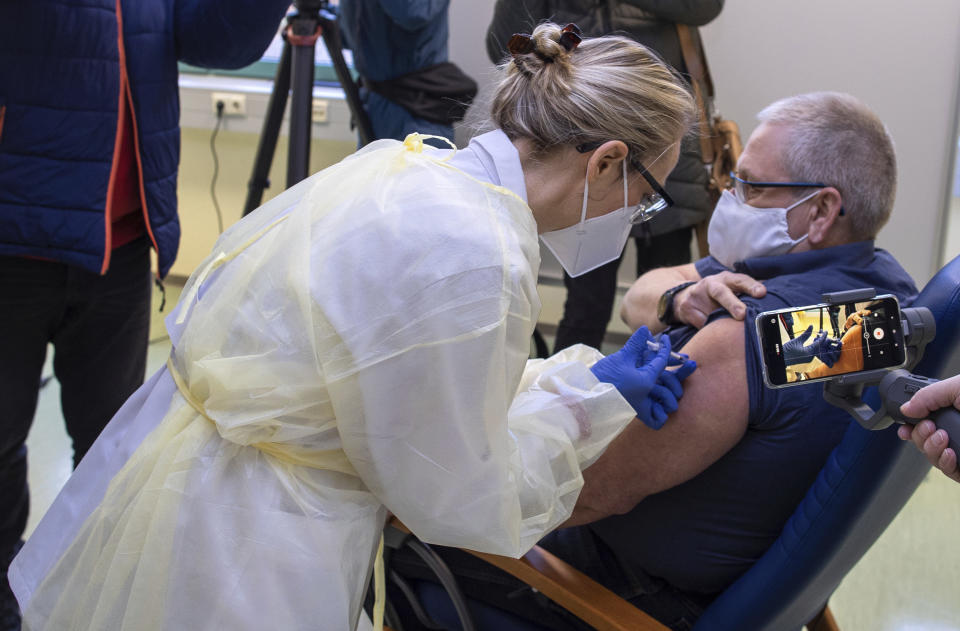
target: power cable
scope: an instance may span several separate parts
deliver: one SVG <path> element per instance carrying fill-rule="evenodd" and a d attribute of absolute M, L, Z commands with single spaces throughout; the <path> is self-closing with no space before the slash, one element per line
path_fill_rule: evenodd
<path fill-rule="evenodd" d="M 216 195 L 215 187 L 219 172 L 219 162 L 215 145 L 215 140 L 222 121 L 225 105 L 224 101 L 220 100 L 216 102 L 217 114 L 216 112 L 217 120 L 210 139 L 210 147 L 214 165 L 214 170 L 210 186 L 210 193 L 215 209 L 217 217 L 219 234 L 223 234 L 223 222 L 221 210 Z"/>

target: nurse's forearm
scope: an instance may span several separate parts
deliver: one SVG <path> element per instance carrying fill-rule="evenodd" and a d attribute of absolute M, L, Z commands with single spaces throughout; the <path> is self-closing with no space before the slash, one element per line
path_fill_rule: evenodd
<path fill-rule="evenodd" d="M 659 332 L 667 327 L 657 319 L 657 308 L 660 297 L 667 290 L 686 281 L 701 279 L 693 263 L 684 265 L 654 269 L 644 274 L 630 288 L 623 299 L 620 315 L 622 320 L 634 331 L 645 324 L 652 332 Z"/>

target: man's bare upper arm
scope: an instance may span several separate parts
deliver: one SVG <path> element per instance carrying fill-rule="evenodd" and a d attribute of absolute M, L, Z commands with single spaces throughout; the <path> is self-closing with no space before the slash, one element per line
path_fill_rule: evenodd
<path fill-rule="evenodd" d="M 697 333 L 683 350 L 698 362 L 697 370 L 684 381 L 684 394 L 678 409 L 660 430 L 653 430 L 635 419 L 611 445 L 596 463 L 584 472 L 585 484 L 572 519 L 568 524 L 585 523 L 609 515 L 628 511 L 646 496 L 671 488 L 696 476 L 730 450 L 743 436 L 747 427 L 749 408 L 745 359 L 744 322 L 724 317 L 710 324 Z"/>

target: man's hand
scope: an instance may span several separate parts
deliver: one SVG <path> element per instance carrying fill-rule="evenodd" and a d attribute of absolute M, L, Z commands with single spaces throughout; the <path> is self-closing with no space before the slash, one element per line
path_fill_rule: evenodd
<path fill-rule="evenodd" d="M 898 429 L 898 434 L 901 439 L 911 441 L 925 455 L 932 465 L 939 469 L 951 479 L 960 482 L 960 468 L 958 468 L 958 454 L 948 447 L 949 437 L 946 431 L 937 429 L 933 422 L 928 419 L 922 421 L 914 426 L 904 425 Z M 923 387 L 906 403 L 901 406 L 901 413 L 912 418 L 928 418 L 932 411 L 951 406 L 960 410 L 960 375 Z"/>
<path fill-rule="evenodd" d="M 737 296 L 745 293 L 758 299 L 766 294 L 766 290 L 762 283 L 745 274 L 724 271 L 718 274 L 707 276 L 695 284 L 679 292 L 674 298 L 674 315 L 679 321 L 693 326 L 699 329 L 706 325 L 709 314 L 718 309 L 726 309 L 736 320 L 743 320 L 746 314 L 746 306 Z"/>
<path fill-rule="evenodd" d="M 845 322 L 844 327 L 845 331 L 858 324 L 862 324 L 863 317 L 872 313 L 872 311 L 868 309 L 863 309 L 850 315 Z"/>

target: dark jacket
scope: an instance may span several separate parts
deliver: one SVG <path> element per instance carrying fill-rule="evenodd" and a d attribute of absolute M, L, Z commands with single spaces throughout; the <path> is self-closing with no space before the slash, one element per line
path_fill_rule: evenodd
<path fill-rule="evenodd" d="M 696 26 L 707 24 L 720 13 L 724 0 L 497 0 L 486 40 L 488 55 L 495 64 L 504 61 L 506 43 L 514 32 L 530 32 L 540 22 L 547 20 L 563 25 L 570 22 L 576 23 L 587 37 L 594 37 L 614 33 L 624 34 L 652 49 L 667 63 L 682 73 L 687 73 L 674 24 L 681 23 Z M 698 223 L 713 209 L 707 189 L 708 176 L 702 162 L 698 139 L 690 135 L 683 143 L 680 159 L 664 186 L 677 204 L 647 224 L 654 236 Z"/>
<path fill-rule="evenodd" d="M 365 81 L 378 82 L 390 80 L 444 62 L 448 61 L 448 14 L 449 0 L 342 0 L 339 4 L 339 24 L 345 47 L 352 50 L 354 67 Z M 363 89 L 360 94 L 377 138 L 391 138 L 403 140 L 411 131 L 453 138 L 453 127 L 417 117 L 397 103 L 374 91 Z"/>
<path fill-rule="evenodd" d="M 2 0 L 0 10 L 0 254 L 42 257 L 104 274 L 110 262 L 106 236 L 108 191 L 115 151 L 122 76 L 126 72 L 133 111 L 144 210 L 149 235 L 158 255 L 158 274 L 163 277 L 176 257 L 180 232 L 177 214 L 176 187 L 180 140 L 177 60 L 205 67 L 239 68 L 258 59 L 276 32 L 289 0 Z"/>

